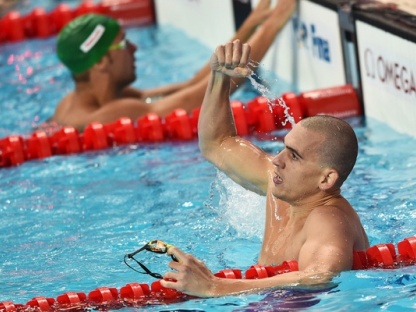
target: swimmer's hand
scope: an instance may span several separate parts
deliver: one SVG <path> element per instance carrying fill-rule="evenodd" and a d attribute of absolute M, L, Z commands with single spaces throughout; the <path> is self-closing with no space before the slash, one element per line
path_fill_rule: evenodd
<path fill-rule="evenodd" d="M 164 279 L 160 282 L 163 287 L 171 288 L 189 295 L 201 297 L 209 297 L 215 295 L 215 283 L 220 279 L 214 276 L 204 263 L 191 255 L 185 253 L 175 246 L 171 246 L 168 250 L 167 254 L 176 259 L 168 264 L 172 271 L 165 273 L 163 277 Z"/>
<path fill-rule="evenodd" d="M 211 55 L 210 64 L 212 71 L 219 72 L 228 76 L 237 78 L 246 77 L 250 75 L 252 71 L 248 66 L 250 53 L 251 49 L 250 45 L 241 43 L 240 40 L 235 40 L 232 42 L 228 42 L 227 44 L 218 46 L 212 56 Z"/>

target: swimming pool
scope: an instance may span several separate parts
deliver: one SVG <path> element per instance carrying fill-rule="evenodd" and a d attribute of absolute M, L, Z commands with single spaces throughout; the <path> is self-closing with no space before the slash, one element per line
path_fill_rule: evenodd
<path fill-rule="evenodd" d="M 196 141 L 127 146 L 70 156 L 56 156 L 46 159 L 27 162 L 20 166 L 0 170 L 0 235 L 1 239 L 0 266 L 0 302 L 10 300 L 16 303 L 24 303 L 36 296 L 56 297 L 69 291 L 88 292 L 98 287 L 121 287 L 130 282 L 152 283 L 155 279 L 131 271 L 123 264 L 123 256 L 153 239 L 159 239 L 176 245 L 204 260 L 213 272 L 229 267 L 244 270 L 256 262 L 262 231 L 264 198 L 247 193 L 221 174 L 201 157 Z M 415 235 L 416 203 L 414 197 L 416 166 L 416 139 L 397 133 L 374 120 L 351 119 L 360 141 L 359 159 L 353 173 L 343 188 L 344 194 L 357 210 L 369 235 L 371 244 L 397 242 L 406 237 Z M 293 291 L 282 290 L 223 298 L 194 300 L 162 306 L 146 306 L 147 311 L 170 310 L 239 311 L 290 310 L 299 305 L 308 306 L 310 311 L 363 310 L 403 311 L 416 308 L 416 266 L 393 270 L 373 270 L 344 272 L 334 280 L 333 288 L 320 291 L 303 290 Z M 32 125 L 43 121 L 52 114 L 57 100 L 72 87 L 68 72 L 58 63 L 54 53 L 54 38 L 0 46 L 2 119 L 0 123 L 0 137 L 15 133 L 22 134 L 31 132 Z M 139 79 L 135 86 L 146 87 L 183 79 L 207 60 L 211 52 L 197 42 L 168 27 L 129 30 L 129 37 L 139 43 L 138 60 Z M 164 255 L 144 254 L 137 257 L 155 272 L 162 273 L 166 271 L 169 258 Z M 277 131 L 271 135 L 251 136 L 260 146 L 272 154 L 283 148 Z M 193 61 L 178 56 L 187 54 L 188 49 L 193 49 Z M 129 312 L 135 308 L 122 308 Z"/>

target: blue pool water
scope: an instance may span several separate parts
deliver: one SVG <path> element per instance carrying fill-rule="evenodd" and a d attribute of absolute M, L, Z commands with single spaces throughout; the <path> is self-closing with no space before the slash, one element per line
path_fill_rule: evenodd
<path fill-rule="evenodd" d="M 244 270 L 256 262 L 262 236 L 264 198 L 245 191 L 220 173 L 201 157 L 196 141 L 140 145 L 131 145 L 71 156 L 55 156 L 43 160 L 27 162 L 20 166 L 0 170 L 0 302 L 10 300 L 16 303 L 24 303 L 36 296 L 56 297 L 70 291 L 87 293 L 97 287 L 121 287 L 130 282 L 152 283 L 154 278 L 131 271 L 123 264 L 123 256 L 153 239 L 159 239 L 176 245 L 204 260 L 213 272 L 232 267 Z M 396 132 L 376 121 L 353 117 L 351 121 L 359 138 L 360 149 L 357 165 L 343 188 L 344 195 L 351 201 L 361 218 L 372 244 L 395 242 L 416 234 L 416 201 L 414 197 L 416 169 L 416 139 Z M 160 306 L 145 307 L 147 311 L 173 310 L 250 311 L 293 310 L 300 305 L 311 311 L 403 311 L 416 309 L 416 266 L 392 270 L 372 270 L 343 272 L 327 290 L 281 290 L 212 299 L 200 299 Z M 0 105 L 3 116 L 0 121 L 0 138 L 15 132 L 20 134 L 31 133 L 33 124 L 38 124 L 51 115 L 59 98 L 73 87 L 69 75 L 54 56 L 54 38 L 0 46 Z M 140 46 L 137 56 L 139 80 L 134 85 L 144 88 L 187 78 L 207 60 L 211 52 L 199 43 L 168 27 L 153 28 L 130 29 L 128 36 Z M 282 148 L 281 132 L 268 135 L 250 137 L 267 151 L 274 154 Z M 146 253 L 138 256 L 154 272 L 165 273 L 169 257 Z M 132 307 L 122 311 L 135 311 Z M 189 49 L 194 57 L 189 59 Z"/>

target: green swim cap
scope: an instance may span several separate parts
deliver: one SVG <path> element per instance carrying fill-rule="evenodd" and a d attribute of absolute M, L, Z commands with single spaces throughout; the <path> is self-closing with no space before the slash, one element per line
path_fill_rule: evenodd
<path fill-rule="evenodd" d="M 75 19 L 64 27 L 58 36 L 57 41 L 57 54 L 62 63 L 66 65 L 73 74 L 79 74 L 88 70 L 95 64 L 100 61 L 103 56 L 107 53 L 108 49 L 114 40 L 120 30 L 120 26 L 116 20 L 107 16 L 98 14 L 85 14 Z"/>

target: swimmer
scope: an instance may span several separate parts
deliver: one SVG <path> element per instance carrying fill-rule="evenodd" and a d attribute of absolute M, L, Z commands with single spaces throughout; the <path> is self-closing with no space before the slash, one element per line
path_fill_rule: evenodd
<path fill-rule="evenodd" d="M 207 84 L 210 71 L 209 65 L 204 66 L 194 77 L 187 81 L 149 90 L 139 90 L 130 86 L 136 78 L 134 54 L 137 48 L 126 36 L 125 32 L 122 28 L 114 19 L 98 14 L 87 14 L 72 21 L 59 33 L 57 40 L 57 55 L 64 65 L 71 71 L 76 87 L 58 103 L 55 112 L 50 121 L 61 125 L 72 126 L 82 131 L 84 127 L 92 122 L 110 123 L 121 117 L 128 117 L 134 120 L 149 113 L 155 113 L 161 117 L 165 116 L 177 108 L 183 108 L 189 113 L 201 105 Z M 244 42 L 256 35 L 256 49 L 253 48 L 252 60 L 257 62 L 262 59 L 280 31 L 293 14 L 296 4 L 296 0 L 279 0 L 274 8 L 270 8 L 270 0 L 261 0 L 256 7 L 246 19 L 235 35 L 234 39 L 238 38 Z M 145 99 L 160 99 L 150 105 Z M 239 79 L 235 83 L 239 85 Z"/>
<path fill-rule="evenodd" d="M 286 260 L 294 260 L 298 262 L 299 270 L 262 279 L 227 279 L 215 277 L 203 262 L 175 247 L 169 248 L 168 254 L 174 256 L 178 261 L 171 261 L 168 266 L 173 270 L 165 273 L 160 285 L 199 297 L 213 297 L 271 288 L 326 283 L 339 272 L 352 269 L 353 263 L 353 251 L 365 251 L 369 246 L 368 237 L 355 210 L 341 194 L 341 187 L 354 167 L 358 152 L 358 142 L 355 134 L 349 123 L 334 117 L 321 115 L 307 118 L 297 123 L 284 139 L 284 148 L 275 156 L 269 155 L 249 141 L 237 135 L 231 110 L 229 97 L 231 78 L 249 75 L 250 42 L 243 45 L 238 39 L 217 48 L 210 60 L 211 74 L 200 113 L 198 129 L 200 150 L 207 159 L 236 182 L 248 190 L 266 196 L 266 219 L 264 236 L 257 263 L 263 265 L 277 265 Z"/>
<path fill-rule="evenodd" d="M 9 10 L 13 8 L 13 6 L 19 1 L 15 0 L 0 0 L 0 17 L 1 17 L 6 14 Z"/>

